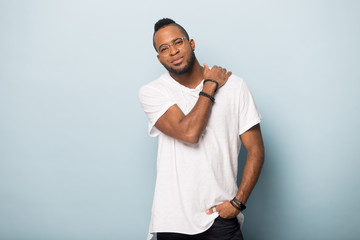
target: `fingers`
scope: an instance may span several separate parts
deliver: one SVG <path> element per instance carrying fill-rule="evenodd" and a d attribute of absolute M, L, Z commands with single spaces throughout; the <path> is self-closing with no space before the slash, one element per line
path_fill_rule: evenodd
<path fill-rule="evenodd" d="M 232 72 L 231 71 L 227 71 L 227 69 L 225 68 L 219 67 L 221 66 L 216 66 L 221 72 L 226 79 L 228 79 L 232 74 Z"/>
<path fill-rule="evenodd" d="M 218 69 L 224 72 L 225 74 L 227 71 L 227 69 L 225 68 L 221 68 L 223 67 L 215 65 L 211 68 L 214 69 Z M 204 70 L 207 69 L 205 70 L 210 70 L 210 69 L 207 63 L 202 64 L 204 65 Z"/>
<path fill-rule="evenodd" d="M 218 212 L 219 208 L 218 210 L 218 206 L 219 205 L 215 206 L 214 207 L 207 210 L 206 209 L 206 214 L 208 214 L 209 215 L 215 213 L 213 212 Z"/>
<path fill-rule="evenodd" d="M 224 74 L 227 73 L 227 69 L 220 66 L 215 65 L 210 69 L 214 69 L 215 71 L 218 70 L 223 72 Z M 205 63 L 204 62 L 204 67 L 208 67 L 206 68 L 210 70 L 207 64 Z"/>
<path fill-rule="evenodd" d="M 206 209 L 206 213 L 209 215 L 212 214 L 216 212 L 220 212 L 221 208 L 222 208 L 222 204 L 218 204 L 220 205 L 217 205 L 207 210 Z"/>

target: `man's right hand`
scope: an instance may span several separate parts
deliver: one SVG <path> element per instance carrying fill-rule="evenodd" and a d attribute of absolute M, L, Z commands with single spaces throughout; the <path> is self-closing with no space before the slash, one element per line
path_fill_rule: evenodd
<path fill-rule="evenodd" d="M 205 62 L 204 64 L 203 71 L 203 75 L 204 79 L 211 79 L 219 83 L 219 88 L 223 86 L 231 75 L 233 73 L 230 71 L 225 70 L 227 69 L 214 65 L 210 70 L 209 67 Z"/>

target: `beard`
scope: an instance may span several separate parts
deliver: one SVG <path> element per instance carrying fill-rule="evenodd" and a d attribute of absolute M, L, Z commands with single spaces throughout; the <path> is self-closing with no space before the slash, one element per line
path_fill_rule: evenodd
<path fill-rule="evenodd" d="M 192 70 L 196 57 L 195 59 L 195 55 L 194 51 L 191 51 L 191 55 L 189 60 L 188 60 L 183 68 L 179 69 L 175 69 L 171 67 L 166 65 L 163 62 L 162 64 L 169 72 L 174 74 L 177 75 L 181 75 L 190 72 Z"/>

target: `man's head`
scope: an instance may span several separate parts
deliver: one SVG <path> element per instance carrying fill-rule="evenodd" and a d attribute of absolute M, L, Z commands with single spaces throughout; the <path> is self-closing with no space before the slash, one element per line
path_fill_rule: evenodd
<path fill-rule="evenodd" d="M 154 37 L 158 30 L 164 27 L 171 25 L 178 27 L 182 33 L 186 38 L 188 40 L 189 40 L 189 36 L 187 32 L 182 26 L 178 24 L 173 20 L 169 18 L 164 18 L 159 20 L 155 23 L 154 28 L 153 41 L 153 45 L 156 51 L 158 52 L 158 50 L 155 45 Z"/>
<path fill-rule="evenodd" d="M 154 26 L 153 45 L 155 49 L 158 53 L 158 59 L 163 66 L 171 73 L 179 75 L 189 72 L 192 68 L 195 61 L 195 56 L 194 52 L 195 46 L 194 40 L 189 38 L 188 34 L 184 28 L 171 19 L 165 18 L 158 21 Z"/>

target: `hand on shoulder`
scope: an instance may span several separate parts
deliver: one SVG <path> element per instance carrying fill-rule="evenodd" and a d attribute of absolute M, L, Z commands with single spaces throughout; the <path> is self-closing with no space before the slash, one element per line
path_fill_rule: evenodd
<path fill-rule="evenodd" d="M 219 86 L 218 86 L 219 88 L 223 86 L 231 75 L 232 75 L 232 72 L 227 70 L 226 68 L 223 68 L 219 66 L 214 65 L 210 70 L 209 66 L 205 63 L 204 62 L 203 73 L 204 79 L 211 79 L 217 82 L 218 82 Z M 215 84 L 214 82 L 213 84 Z"/>

